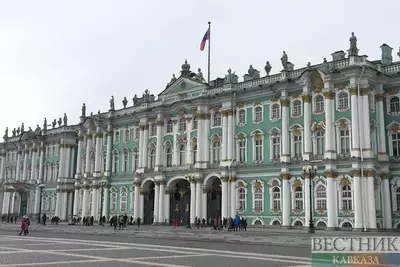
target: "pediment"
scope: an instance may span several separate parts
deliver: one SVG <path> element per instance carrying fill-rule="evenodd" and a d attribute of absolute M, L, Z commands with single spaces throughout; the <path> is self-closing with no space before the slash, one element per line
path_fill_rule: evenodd
<path fill-rule="evenodd" d="M 159 98 L 163 98 L 168 96 L 172 96 L 199 91 L 203 90 L 203 89 L 207 88 L 207 84 L 206 86 L 205 84 L 188 78 L 180 77 L 174 83 L 169 86 L 160 94 L 159 93 Z"/>

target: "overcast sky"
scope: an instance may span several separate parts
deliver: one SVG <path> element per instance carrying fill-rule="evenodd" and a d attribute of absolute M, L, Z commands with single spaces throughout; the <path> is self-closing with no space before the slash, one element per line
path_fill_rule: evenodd
<path fill-rule="evenodd" d="M 370 60 L 380 59 L 381 54 L 380 45 L 386 43 L 392 47 L 394 60 L 398 60 L 397 53 L 400 43 L 398 15 L 400 4 L 399 0 L 350 0 L 322 1 L 318 0 L 284 1 L 203 0 L 199 1 L 177 0 L 145 0 L 141 1 L 127 0 L 64 0 L 19 0 L 0 0 L 0 135 L 3 136 L 5 127 L 9 126 L 9 134 L 24 121 L 26 130 L 30 125 L 34 130 L 38 123 L 42 128 L 44 116 L 50 122 L 67 112 L 69 124 L 78 122 L 83 101 L 87 106 L 87 113 L 108 110 L 110 96 L 114 95 L 116 108 L 122 107 L 122 100 L 125 95 L 131 106 L 134 94 L 141 96 L 145 88 L 158 95 L 174 73 L 178 76 L 182 64 L 186 58 L 194 71 L 201 67 L 206 78 L 207 72 L 207 52 L 199 50 L 200 42 L 208 27 L 207 22 L 211 19 L 211 78 L 223 77 L 229 67 L 242 78 L 251 64 L 264 75 L 264 66 L 267 59 L 271 62 L 273 74 L 282 70 L 280 59 L 284 49 L 296 68 L 304 67 L 309 61 L 313 64 L 321 63 L 325 56 L 329 61 L 331 52 L 348 49 L 351 31 L 357 36 L 360 54 L 368 54 Z"/>

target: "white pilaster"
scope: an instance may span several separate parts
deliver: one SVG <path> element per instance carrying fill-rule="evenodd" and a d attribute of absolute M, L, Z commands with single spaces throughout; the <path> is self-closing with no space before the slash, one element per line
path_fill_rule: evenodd
<path fill-rule="evenodd" d="M 38 187 L 40 186 L 36 187 L 35 192 L 35 201 L 34 212 L 35 214 L 39 214 L 40 200 L 41 196 L 40 195 L 40 187 Z"/>
<path fill-rule="evenodd" d="M 86 160 L 85 177 L 91 176 L 90 175 L 90 166 L 91 168 L 90 159 L 90 155 L 92 148 L 92 136 L 89 132 L 86 137 L 87 142 L 86 153 Z"/>
<path fill-rule="evenodd" d="M 112 150 L 112 144 L 113 140 L 112 127 L 110 126 L 108 127 L 107 136 L 107 148 L 106 163 L 106 167 L 105 176 L 109 177 L 110 175 L 111 177 L 111 168 Z"/>
<path fill-rule="evenodd" d="M 310 216 L 310 192 L 309 188 L 310 184 L 310 176 L 306 174 L 305 176 L 306 176 L 304 180 L 304 186 L 303 190 L 304 192 L 305 208 L 304 212 L 305 216 L 304 221 L 304 226 L 307 227 L 309 226 Z"/>
<path fill-rule="evenodd" d="M 140 194 L 140 214 L 141 222 L 143 222 L 144 216 L 144 195 L 142 194 Z"/>
<path fill-rule="evenodd" d="M 158 218 L 159 213 L 160 195 L 160 182 L 158 181 L 155 182 L 154 197 L 154 211 L 153 215 L 154 220 L 153 223 L 157 223 L 159 221 Z"/>
<path fill-rule="evenodd" d="M 305 94 L 304 99 L 304 151 L 303 158 L 304 160 L 308 160 L 310 159 L 310 155 L 312 155 L 312 146 L 311 125 L 311 96 Z M 309 220 L 305 220 L 307 221 L 305 226 L 308 226 Z M 307 214 L 306 210 L 305 213 Z M 305 215 L 308 216 L 310 215 Z"/>
<path fill-rule="evenodd" d="M 191 165 L 192 161 L 192 149 L 191 138 L 192 120 L 186 120 L 187 139 L 186 148 L 186 165 Z"/>
<path fill-rule="evenodd" d="M 233 219 L 236 216 L 237 212 L 237 208 L 236 206 L 237 202 L 237 198 L 236 181 L 236 177 L 232 177 L 232 178 L 229 184 L 230 184 L 230 204 L 231 208 L 230 215 Z"/>
<path fill-rule="evenodd" d="M 283 174 L 282 185 L 283 204 L 282 207 L 282 225 L 287 227 L 290 226 L 290 189 L 289 182 L 290 176 L 287 174 Z"/>
<path fill-rule="evenodd" d="M 55 215 L 55 216 L 60 217 L 60 211 L 61 199 L 60 188 L 57 188 L 56 199 Z"/>
<path fill-rule="evenodd" d="M 225 109 L 222 113 L 222 133 L 221 148 L 222 160 L 221 162 L 227 159 L 228 157 L 228 111 L 226 110 Z"/>
<path fill-rule="evenodd" d="M 377 108 L 376 109 L 377 122 L 378 142 L 378 159 L 381 161 L 387 161 L 388 157 L 386 149 L 386 139 L 385 129 L 384 110 L 383 103 L 384 95 L 382 94 L 380 95 L 376 95 L 375 97 L 377 101 L 376 104 Z"/>
<path fill-rule="evenodd" d="M 68 200 L 68 193 L 65 191 L 61 193 L 61 208 L 60 206 L 61 214 L 60 219 L 64 221 L 67 220 L 67 212 L 68 206 L 67 208 Z"/>
<path fill-rule="evenodd" d="M 202 167 L 204 168 L 208 168 L 210 161 L 210 130 L 211 126 L 210 115 L 208 109 L 207 110 L 207 115 L 206 113 L 203 122 L 203 127 L 204 131 L 203 135 L 203 139 L 202 146 L 203 144 L 202 159 Z"/>
<path fill-rule="evenodd" d="M 83 140 L 82 131 L 79 132 L 78 142 L 78 146 L 76 162 L 77 169 L 76 167 L 76 173 L 75 178 L 80 178 L 82 173 L 81 174 L 82 168 L 82 160 L 81 156 L 83 151 Z M 73 213 L 76 215 L 78 214 Z"/>
<path fill-rule="evenodd" d="M 72 207 L 73 209 L 73 194 L 74 193 L 70 192 L 68 194 L 67 214 L 67 220 L 69 220 L 73 217 L 71 217 L 73 214 Z"/>
<path fill-rule="evenodd" d="M 40 147 L 40 151 L 39 168 L 39 177 L 37 177 L 39 181 L 39 183 L 43 183 L 44 172 L 44 168 L 45 150 L 44 142 L 42 142 Z"/>
<path fill-rule="evenodd" d="M 64 149 L 65 160 L 64 171 L 64 175 L 63 177 L 67 178 L 71 178 L 70 172 L 71 158 L 71 145 L 66 145 Z"/>
<path fill-rule="evenodd" d="M 335 182 L 335 178 L 333 177 L 329 177 L 329 175 L 327 175 L 327 207 L 328 219 L 328 223 L 327 227 L 331 229 L 335 228 L 337 225 L 337 215 L 336 208 L 337 208 L 335 204 L 337 200 L 337 192 Z"/>
<path fill-rule="evenodd" d="M 335 93 L 331 91 L 328 91 L 324 93 L 325 101 L 325 115 L 326 129 L 325 134 L 326 138 L 325 147 L 325 158 L 331 159 L 335 159 L 336 157 L 336 150 L 334 134 L 335 130 L 334 121 L 334 101 Z"/>
<path fill-rule="evenodd" d="M 98 194 L 99 190 L 97 185 L 93 185 L 92 192 L 92 200 L 91 217 L 92 215 L 97 222 L 98 219 Z"/>
<path fill-rule="evenodd" d="M 164 219 L 165 199 L 165 181 L 163 180 L 164 181 L 160 181 L 159 190 L 159 194 L 158 217 L 158 222 L 160 223 L 164 223 L 165 217 Z"/>
<path fill-rule="evenodd" d="M 109 218 L 109 213 L 110 201 L 110 197 L 108 185 L 105 185 L 103 188 L 103 211 L 102 209 L 103 213 L 107 221 Z"/>
<path fill-rule="evenodd" d="M 74 216 L 78 216 L 79 212 L 80 203 L 79 202 L 80 196 L 79 198 L 80 194 L 79 196 L 80 190 L 79 192 L 79 187 L 76 186 L 78 185 L 75 185 L 74 198 L 73 210 L 73 214 Z"/>
<path fill-rule="evenodd" d="M 382 194 L 383 206 L 384 224 L 384 228 L 388 229 L 392 229 L 392 219 L 391 200 L 391 196 L 390 191 L 389 180 L 387 177 L 383 177 L 382 182 Z"/>
<path fill-rule="evenodd" d="M 193 180 L 191 181 L 190 182 L 190 189 L 191 193 L 190 204 L 190 221 L 193 225 L 195 223 L 196 211 L 196 184 L 194 180 Z"/>
<path fill-rule="evenodd" d="M 102 134 L 101 134 L 99 129 L 97 129 L 97 133 L 95 135 L 96 140 L 95 163 L 95 168 L 93 176 L 96 177 L 100 177 L 101 175 L 101 163 L 102 161 L 101 156 L 102 138 Z"/>
<path fill-rule="evenodd" d="M 196 213 L 196 217 L 201 219 L 202 212 L 201 211 L 201 206 L 202 202 L 201 198 L 202 194 L 202 179 L 198 179 L 196 182 Z"/>
<path fill-rule="evenodd" d="M 20 167 L 21 161 L 21 157 L 22 157 L 21 155 L 23 151 L 19 150 L 17 152 L 17 157 L 16 174 L 16 181 L 20 181 L 22 180 L 26 171 L 25 170 L 24 168 L 23 171 L 22 175 L 23 177 L 21 177 Z M 24 156 L 24 161 L 23 165 L 25 168 L 25 158 Z M 25 152 L 24 155 L 25 157 Z"/>
<path fill-rule="evenodd" d="M 156 154 L 155 171 L 159 171 L 162 169 L 162 165 L 163 143 L 163 135 L 164 125 L 163 116 L 161 113 L 157 115 L 159 116 L 158 117 L 156 122 L 157 126 L 157 141 Z"/>
<path fill-rule="evenodd" d="M 29 150 L 28 152 L 28 147 L 29 146 L 25 145 L 24 156 L 23 168 L 23 172 L 22 176 L 23 174 L 22 180 L 25 181 L 27 180 L 28 170 L 28 156 Z M 19 166 L 18 164 L 17 167 L 17 171 L 18 173 Z M 21 178 L 18 179 L 21 180 Z"/>
<path fill-rule="evenodd" d="M 362 206 L 362 193 L 361 178 L 359 174 L 355 174 L 353 179 L 354 181 L 354 213 L 355 223 L 354 228 L 361 229 L 363 228 L 363 216 L 362 211 L 363 213 Z"/>
<path fill-rule="evenodd" d="M 376 215 L 375 197 L 374 180 L 374 175 L 375 173 L 371 171 L 367 171 L 367 197 L 368 195 L 367 199 L 368 207 L 367 205 L 368 211 L 368 226 L 366 226 L 370 229 L 375 229 L 377 228 Z"/>
<path fill-rule="evenodd" d="M 281 161 L 284 162 L 290 162 L 290 152 L 289 147 L 290 149 L 289 136 L 289 131 L 288 133 L 289 127 L 289 105 L 290 101 L 287 99 L 283 98 L 282 100 L 281 98 L 282 116 L 282 138 L 281 151 L 282 149 L 281 157 Z"/>
<path fill-rule="evenodd" d="M 176 121 L 174 119 L 173 124 L 173 140 L 172 144 L 173 148 L 173 155 L 172 164 L 173 166 L 177 166 L 178 164 L 178 154 L 179 156 L 178 147 L 177 137 L 178 133 L 178 127 L 179 127 Z M 198 134 L 200 133 L 199 131 Z"/>
<path fill-rule="evenodd" d="M 207 220 L 208 220 L 207 215 L 207 193 L 206 189 L 203 189 L 202 196 L 202 218 L 206 219 Z"/>
<path fill-rule="evenodd" d="M 135 185 L 134 198 L 135 196 L 134 205 L 134 217 L 135 221 L 139 216 L 140 218 L 140 186 L 140 182 L 136 182 Z"/>
<path fill-rule="evenodd" d="M 354 157 L 360 157 L 360 147 L 359 132 L 358 134 L 359 128 L 359 121 L 360 121 L 359 117 L 358 102 L 358 98 L 356 89 L 352 89 L 351 92 L 351 118 L 352 128 L 351 126 L 352 132 L 352 143 L 351 156 Z"/>
<path fill-rule="evenodd" d="M 30 179 L 33 183 L 36 179 L 36 168 L 37 170 L 36 162 L 37 148 L 35 143 L 32 149 L 32 153 L 31 170 L 31 175 Z"/>
<path fill-rule="evenodd" d="M 371 144 L 371 133 L 369 104 L 368 95 L 367 91 L 364 90 L 362 97 L 361 95 L 362 101 L 362 117 L 360 121 L 362 121 L 362 126 L 363 142 L 362 149 L 363 157 L 366 158 L 370 158 L 373 156 Z M 376 225 L 375 223 L 375 227 L 376 229 Z"/>
<path fill-rule="evenodd" d="M 88 185 L 84 185 L 83 193 L 82 210 L 82 216 L 84 217 L 89 215 L 88 212 L 89 196 Z"/>
<path fill-rule="evenodd" d="M 169 225 L 170 221 L 170 197 L 171 197 L 169 193 L 167 194 L 165 194 L 164 199 L 164 219 L 165 217 L 164 221 L 166 220 L 167 225 Z"/>
<path fill-rule="evenodd" d="M 228 218 L 228 183 L 227 178 L 223 178 L 221 179 L 222 189 L 222 197 L 221 206 L 222 218 Z"/>
<path fill-rule="evenodd" d="M 6 155 L 4 151 L 4 148 L 0 154 L 1 155 L 0 160 L 0 180 L 3 181 L 5 180 L 4 169 L 6 157 Z"/>
<path fill-rule="evenodd" d="M 197 157 L 196 168 L 201 168 L 204 156 L 205 151 L 204 150 L 204 144 L 206 136 L 204 130 L 204 124 L 205 114 L 201 114 L 202 111 L 200 107 L 198 107 L 198 113 L 199 113 L 197 117 L 198 122 L 197 138 L 198 138 Z"/>
<path fill-rule="evenodd" d="M 148 151 L 149 133 L 149 126 L 147 123 L 144 125 L 143 138 L 143 147 L 140 149 L 142 149 L 143 157 L 143 162 L 142 160 L 143 165 L 142 168 L 147 168 L 148 166 Z"/>

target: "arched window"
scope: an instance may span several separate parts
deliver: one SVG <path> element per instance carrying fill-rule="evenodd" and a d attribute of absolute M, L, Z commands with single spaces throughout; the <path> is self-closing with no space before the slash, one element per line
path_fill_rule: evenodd
<path fill-rule="evenodd" d="M 281 146 L 280 148 L 281 142 L 280 136 L 275 136 L 271 138 L 272 150 L 272 159 L 276 160 L 280 158 Z"/>
<path fill-rule="evenodd" d="M 263 159 L 263 140 L 261 138 L 257 138 L 255 141 L 255 160 L 258 161 L 262 161 Z"/>
<path fill-rule="evenodd" d="M 261 188 L 256 188 L 254 191 L 254 210 L 259 211 L 263 210 L 263 193 Z"/>
<path fill-rule="evenodd" d="M 128 168 L 129 164 L 128 166 L 129 153 L 128 149 L 124 149 L 123 158 L 123 172 L 126 173 L 128 172 Z"/>
<path fill-rule="evenodd" d="M 194 116 L 193 119 L 193 125 L 192 126 L 193 130 L 197 130 L 198 128 L 198 121 L 197 116 Z"/>
<path fill-rule="evenodd" d="M 115 130 L 114 138 L 114 142 L 115 144 L 119 143 L 120 133 L 118 129 L 116 132 Z"/>
<path fill-rule="evenodd" d="M 316 134 L 316 154 L 319 155 L 323 155 L 325 150 L 324 147 L 325 142 L 324 141 L 324 135 L 322 131 L 318 131 Z"/>
<path fill-rule="evenodd" d="M 319 210 L 326 210 L 327 208 L 326 191 L 326 189 L 324 185 L 318 185 L 316 188 L 316 209 Z"/>
<path fill-rule="evenodd" d="M 399 97 L 395 96 L 390 99 L 390 112 L 399 112 L 400 110 L 400 102 Z"/>
<path fill-rule="evenodd" d="M 185 166 L 186 149 L 185 145 L 181 145 L 179 148 L 179 165 L 183 166 L 184 164 Z"/>
<path fill-rule="evenodd" d="M 173 156 L 171 147 L 167 147 L 166 152 L 166 167 L 172 167 L 172 156 Z"/>
<path fill-rule="evenodd" d="M 219 164 L 220 162 L 220 154 L 221 148 L 219 140 L 215 140 L 213 143 L 213 151 L 212 149 L 213 157 L 213 163 L 215 164 Z"/>
<path fill-rule="evenodd" d="M 338 99 L 338 108 L 341 109 L 347 109 L 349 106 L 349 98 L 347 93 L 342 91 L 342 92 L 339 93 L 337 97 Z"/>
<path fill-rule="evenodd" d="M 117 194 L 114 192 L 110 194 L 110 209 L 113 211 L 115 211 L 117 206 Z"/>
<path fill-rule="evenodd" d="M 126 188 L 122 188 L 120 198 L 121 196 L 120 201 L 120 210 L 122 211 L 126 211 L 127 199 L 127 195 Z"/>
<path fill-rule="evenodd" d="M 276 103 L 274 105 L 273 103 L 271 110 L 272 110 L 271 115 L 272 113 L 271 119 L 279 119 L 280 117 L 280 105 Z"/>
<path fill-rule="evenodd" d="M 295 209 L 302 210 L 303 210 L 303 191 L 301 187 L 297 187 L 295 190 Z"/>
<path fill-rule="evenodd" d="M 150 132 L 150 136 L 156 136 L 157 134 L 157 127 L 156 123 L 152 123 L 151 125 Z"/>
<path fill-rule="evenodd" d="M 135 147 L 134 150 L 133 154 L 134 156 L 134 166 L 133 168 L 137 169 L 139 166 L 138 167 L 139 163 L 138 165 L 139 161 L 139 151 L 138 147 Z"/>
<path fill-rule="evenodd" d="M 140 139 L 140 127 L 136 127 L 135 130 L 135 139 L 138 140 Z"/>
<path fill-rule="evenodd" d="M 352 228 L 352 226 L 350 222 L 345 222 L 342 224 L 342 228 Z"/>
<path fill-rule="evenodd" d="M 342 188 L 342 210 L 351 210 L 353 209 L 352 204 L 352 196 L 351 187 L 348 185 L 344 185 Z"/>
<path fill-rule="evenodd" d="M 395 157 L 399 157 L 400 155 L 400 133 L 394 133 L 391 135 L 392 147 L 392 156 Z"/>
<path fill-rule="evenodd" d="M 197 145 L 194 145 L 193 147 L 193 151 L 192 164 L 194 165 L 197 161 Z"/>
<path fill-rule="evenodd" d="M 293 111 L 292 115 L 295 116 L 301 116 L 302 113 L 300 112 L 302 112 L 301 107 L 301 101 L 299 100 L 294 100 L 292 106 L 293 104 Z"/>
<path fill-rule="evenodd" d="M 246 122 L 245 110 L 243 109 L 242 109 L 238 111 L 238 124 L 245 124 Z"/>
<path fill-rule="evenodd" d="M 293 136 L 294 148 L 294 157 L 298 157 L 297 158 L 302 156 L 302 135 L 295 135 Z"/>
<path fill-rule="evenodd" d="M 118 163 L 119 159 L 118 152 L 116 151 L 114 151 L 113 156 L 113 173 L 117 173 L 118 171 Z"/>
<path fill-rule="evenodd" d="M 124 138 L 125 142 L 129 142 L 130 138 L 130 131 L 127 127 L 127 129 L 125 129 L 124 134 Z"/>
<path fill-rule="evenodd" d="M 276 210 L 281 210 L 281 194 L 280 189 L 279 187 L 275 187 L 273 190 L 273 209 Z"/>
<path fill-rule="evenodd" d="M 339 136 L 340 134 L 340 153 L 343 154 L 350 153 L 350 137 L 349 130 L 348 128 L 346 129 L 340 129 Z"/>
<path fill-rule="evenodd" d="M 397 209 L 395 210 L 400 211 L 400 188 L 397 188 L 395 195 L 396 202 L 397 206 Z"/>
<path fill-rule="evenodd" d="M 238 194 L 239 204 L 238 209 L 241 211 L 245 211 L 246 209 L 246 192 L 244 188 L 239 188 L 238 190 Z"/>
<path fill-rule="evenodd" d="M 179 122 L 179 131 L 181 132 L 185 132 L 186 130 L 186 120 L 185 118 L 181 118 Z"/>
<path fill-rule="evenodd" d="M 89 195 L 89 199 L 88 208 L 89 213 L 92 211 L 93 205 L 92 206 L 93 200 L 93 195 L 92 191 Z"/>
<path fill-rule="evenodd" d="M 173 131 L 173 122 L 172 120 L 168 120 L 166 126 L 166 133 L 172 133 Z"/>
<path fill-rule="evenodd" d="M 316 113 L 320 113 L 324 112 L 324 97 L 321 95 L 317 95 L 315 98 L 315 109 L 314 109 Z"/>
<path fill-rule="evenodd" d="M 213 127 L 216 127 L 221 126 L 221 113 L 219 112 L 215 112 L 213 116 Z"/>
<path fill-rule="evenodd" d="M 239 141 L 238 142 L 239 162 L 246 162 L 246 140 L 241 140 Z"/>
<path fill-rule="evenodd" d="M 296 221 L 294 224 L 294 226 L 303 226 L 303 223 L 300 221 Z"/>
<path fill-rule="evenodd" d="M 258 106 L 256 108 L 255 106 L 254 113 L 254 122 L 257 122 L 258 123 L 263 121 L 263 111 L 262 107 Z"/>
<path fill-rule="evenodd" d="M 156 155 L 156 148 L 152 145 L 150 148 L 150 168 L 154 168 L 155 167 Z"/>

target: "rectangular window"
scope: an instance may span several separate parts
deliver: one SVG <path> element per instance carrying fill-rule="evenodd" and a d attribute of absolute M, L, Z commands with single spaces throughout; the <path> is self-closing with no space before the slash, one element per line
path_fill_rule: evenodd
<path fill-rule="evenodd" d="M 279 159 L 280 157 L 280 137 L 275 137 L 273 138 L 272 139 L 272 149 L 273 159 Z"/>
<path fill-rule="evenodd" d="M 297 157 L 301 157 L 302 155 L 302 137 L 301 135 L 298 135 L 294 136 L 294 156 Z"/>
<path fill-rule="evenodd" d="M 399 157 L 400 155 L 400 133 L 394 133 L 396 134 L 392 134 L 392 147 L 393 157 Z"/>
<path fill-rule="evenodd" d="M 350 139 L 349 130 L 345 129 L 347 130 L 340 130 L 340 146 L 341 152 L 342 154 L 349 153 L 350 153 Z"/>
<path fill-rule="evenodd" d="M 255 141 L 255 160 L 257 161 L 261 161 L 263 160 L 262 153 L 263 146 L 262 141 L 261 139 Z"/>

